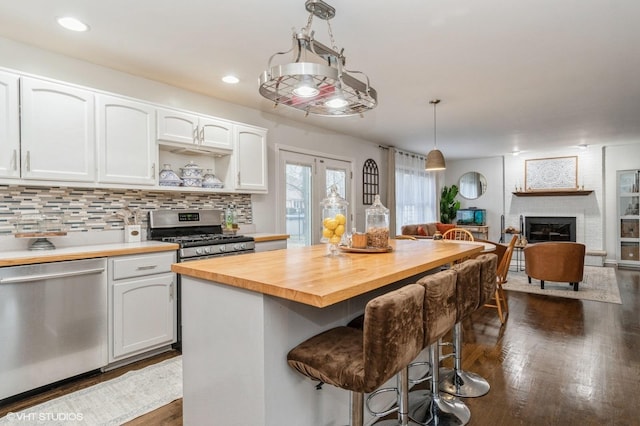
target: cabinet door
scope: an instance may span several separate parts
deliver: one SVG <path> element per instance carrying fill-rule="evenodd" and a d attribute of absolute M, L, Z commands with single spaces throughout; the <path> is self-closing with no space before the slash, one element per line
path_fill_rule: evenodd
<path fill-rule="evenodd" d="M 199 140 L 201 145 L 208 147 L 231 151 L 233 148 L 233 124 L 223 120 L 218 120 L 210 118 L 202 117 L 199 120 Z"/>
<path fill-rule="evenodd" d="M 19 77 L 16 75 L 0 72 L 0 177 L 20 178 L 19 157 L 20 150 L 19 129 L 19 112 L 18 85 Z"/>
<path fill-rule="evenodd" d="M 155 185 L 156 181 L 155 165 L 157 160 L 157 146 L 155 142 L 155 109 L 149 105 L 142 103 L 105 95 L 97 95 L 96 100 L 97 107 L 98 149 L 98 182 L 150 185 Z"/>
<path fill-rule="evenodd" d="M 23 77 L 21 83 L 22 113 L 21 117 L 22 169 L 22 177 L 26 179 L 43 179 L 48 180 L 93 182 L 95 178 L 95 132 L 94 99 L 92 92 L 74 87 L 31 78 Z"/>
<path fill-rule="evenodd" d="M 618 171 L 618 203 L 619 229 L 618 239 L 619 243 L 618 248 L 618 265 L 634 266 L 640 264 L 640 170 L 627 170 L 625 171 Z"/>
<path fill-rule="evenodd" d="M 175 273 L 165 273 L 147 277 L 121 281 L 113 284 L 113 337 L 113 346 L 110 361 L 126 356 L 144 352 L 176 341 L 176 312 L 177 307 L 175 293 Z"/>
<path fill-rule="evenodd" d="M 176 111 L 163 109 L 157 109 L 157 140 L 189 144 L 193 144 L 198 142 L 198 116 Z"/>
<path fill-rule="evenodd" d="M 236 170 L 237 174 L 236 189 L 257 192 L 267 192 L 267 141 L 266 137 L 267 133 L 266 129 L 249 126 L 240 125 L 236 125 L 237 133 L 237 145 L 234 154 L 236 161 Z"/>

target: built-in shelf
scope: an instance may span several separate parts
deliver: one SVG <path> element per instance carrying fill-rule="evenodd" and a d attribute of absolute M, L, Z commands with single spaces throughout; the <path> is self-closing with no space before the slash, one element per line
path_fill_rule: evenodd
<path fill-rule="evenodd" d="M 512 192 L 513 195 L 518 196 L 585 196 L 591 194 L 594 190 L 551 190 L 547 191 L 543 190 L 537 190 L 535 191 L 524 191 Z"/>

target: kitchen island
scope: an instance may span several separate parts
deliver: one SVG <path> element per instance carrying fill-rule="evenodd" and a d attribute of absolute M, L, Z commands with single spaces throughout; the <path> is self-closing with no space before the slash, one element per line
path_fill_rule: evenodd
<path fill-rule="evenodd" d="M 363 311 L 365 304 L 374 297 L 411 282 L 441 266 L 482 251 L 482 246 L 462 242 L 422 240 L 392 240 L 390 253 L 344 253 L 334 258 L 326 257 L 326 246 L 320 245 L 173 264 L 172 271 L 182 274 L 182 318 L 184 390 L 183 417 L 184 425 L 215 424 L 246 425 L 328 425 L 349 423 L 349 392 L 326 385 L 319 392 L 310 380 L 290 369 L 285 361 L 287 352 L 306 338 L 333 327 L 344 324 Z M 373 419 L 369 416 L 364 417 L 370 424 Z"/>

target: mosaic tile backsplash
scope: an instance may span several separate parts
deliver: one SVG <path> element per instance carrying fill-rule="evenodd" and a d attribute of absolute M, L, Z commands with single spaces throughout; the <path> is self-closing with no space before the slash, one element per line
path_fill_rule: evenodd
<path fill-rule="evenodd" d="M 16 225 L 27 217 L 41 216 L 61 224 L 67 232 L 81 232 L 124 229 L 124 221 L 116 216 L 115 212 L 126 207 L 143 212 L 143 229 L 147 226 L 147 211 L 159 209 L 194 209 L 211 208 L 224 210 L 229 204 L 235 204 L 238 224 L 252 224 L 251 196 L 249 194 L 191 193 L 133 190 L 83 188 L 11 186 L 0 185 L 0 235 L 9 235 L 16 232 Z"/>

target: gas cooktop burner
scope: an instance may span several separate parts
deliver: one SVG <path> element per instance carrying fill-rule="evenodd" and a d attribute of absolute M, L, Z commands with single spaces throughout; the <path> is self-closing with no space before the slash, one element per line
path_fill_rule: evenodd
<path fill-rule="evenodd" d="M 181 243 L 204 242 L 211 242 L 222 241 L 237 238 L 242 236 L 235 235 L 213 234 L 204 234 L 202 235 L 194 235 L 180 236 L 166 237 L 162 238 L 162 241 L 183 244 Z"/>
<path fill-rule="evenodd" d="M 253 241 L 252 237 L 247 237 L 240 235 L 210 234 L 203 234 L 201 235 L 195 235 L 177 236 L 163 237 L 161 241 L 180 244 L 181 247 L 191 247 L 209 245 L 215 245 L 219 244 L 232 243 Z"/>

